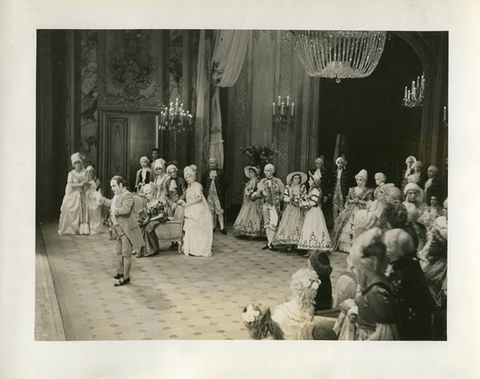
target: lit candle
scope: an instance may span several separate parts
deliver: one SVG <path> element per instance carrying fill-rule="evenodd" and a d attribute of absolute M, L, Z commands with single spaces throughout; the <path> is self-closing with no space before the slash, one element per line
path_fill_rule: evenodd
<path fill-rule="evenodd" d="M 284 113 L 284 107 L 285 103 L 283 101 L 281 104 L 281 115 L 285 114 Z"/>
<path fill-rule="evenodd" d="M 447 109 L 446 106 L 444 106 L 443 111 L 443 121 L 446 121 L 446 113 Z"/>
<path fill-rule="evenodd" d="M 282 105 L 281 104 L 281 98 L 282 97 L 278 96 L 278 106 Z"/>
<path fill-rule="evenodd" d="M 411 92 L 414 92 L 415 83 L 416 82 L 412 81 L 412 87 Z"/>
<path fill-rule="evenodd" d="M 289 96 L 287 96 L 286 101 L 286 105 L 288 108 L 289 104 L 289 100 L 290 100 Z"/>
<path fill-rule="evenodd" d="M 295 115 L 294 114 L 294 103 L 292 102 L 291 112 L 291 116 Z"/>
<path fill-rule="evenodd" d="M 274 116 L 275 114 L 275 107 L 276 107 L 275 103 L 271 103 L 273 104 L 272 113 Z"/>
<path fill-rule="evenodd" d="M 405 100 L 407 97 L 407 93 L 408 89 L 406 85 L 405 87 L 405 92 L 404 96 Z"/>
<path fill-rule="evenodd" d="M 417 76 L 417 81 L 416 86 L 419 87 L 420 85 L 420 78 L 421 77 Z"/>
<path fill-rule="evenodd" d="M 410 90 L 408 90 L 407 97 L 408 100 L 412 99 L 411 98 L 411 94 Z"/>

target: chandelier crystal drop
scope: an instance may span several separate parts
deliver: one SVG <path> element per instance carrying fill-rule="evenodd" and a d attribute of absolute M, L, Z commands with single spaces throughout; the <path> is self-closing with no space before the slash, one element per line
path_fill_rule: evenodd
<path fill-rule="evenodd" d="M 352 78 L 363 78 L 369 76 L 375 69 L 379 61 L 384 49 L 386 38 L 386 32 L 380 31 L 317 31 L 305 30 L 296 32 L 296 45 L 300 61 L 308 75 L 315 77 L 334 78 L 338 83 L 341 79 Z"/>

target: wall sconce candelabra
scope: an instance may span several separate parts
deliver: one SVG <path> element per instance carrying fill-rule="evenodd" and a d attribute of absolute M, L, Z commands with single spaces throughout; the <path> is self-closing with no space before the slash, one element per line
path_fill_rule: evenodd
<path fill-rule="evenodd" d="M 283 126 L 289 125 L 294 116 L 295 104 L 291 101 L 290 96 L 287 96 L 282 99 L 279 95 L 277 103 L 273 102 L 272 105 L 272 113 L 274 122 L 278 122 Z"/>
<path fill-rule="evenodd" d="M 170 107 L 165 107 L 160 113 L 160 117 L 157 116 L 158 122 L 158 126 L 159 130 L 164 131 L 183 132 L 188 130 L 192 127 L 193 123 L 193 117 L 190 112 L 185 110 L 183 103 L 179 103 L 178 97 L 175 102 L 170 102 Z"/>
<path fill-rule="evenodd" d="M 411 90 L 409 90 L 407 86 L 405 87 L 404 98 L 402 104 L 404 106 L 412 108 L 415 107 L 423 106 L 424 93 L 425 83 L 425 79 L 423 73 L 422 76 L 417 78 L 417 82 L 413 81 L 412 82 Z"/>

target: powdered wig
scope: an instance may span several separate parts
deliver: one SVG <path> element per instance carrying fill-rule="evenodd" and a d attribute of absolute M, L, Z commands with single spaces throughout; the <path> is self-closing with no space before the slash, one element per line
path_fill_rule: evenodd
<path fill-rule="evenodd" d="M 403 198 L 403 194 L 400 188 L 396 187 L 392 184 L 388 183 L 390 184 L 385 184 L 384 187 L 386 190 L 386 200 L 389 202 L 399 201 L 400 202 Z"/>
<path fill-rule="evenodd" d="M 413 167 L 415 170 L 416 171 L 417 167 L 419 171 L 422 171 L 424 167 L 424 165 L 422 161 L 418 160 L 415 163 L 414 161 Z"/>
<path fill-rule="evenodd" d="M 267 169 L 269 169 L 273 172 L 271 173 L 275 173 L 275 167 L 274 165 L 269 163 L 270 164 L 266 164 L 264 168 L 264 172 Z"/>
<path fill-rule="evenodd" d="M 415 251 L 414 242 L 412 238 L 408 233 L 401 229 L 393 229 L 386 232 L 384 238 L 385 243 L 387 251 L 387 255 L 390 262 L 394 262 L 408 254 Z"/>
<path fill-rule="evenodd" d="M 408 221 L 408 216 L 407 211 L 405 205 L 399 202 L 387 202 L 382 213 L 381 217 L 382 221 L 388 223 L 391 229 L 398 228 L 404 228 Z"/>
<path fill-rule="evenodd" d="M 410 156 L 408 157 L 407 157 L 405 162 L 407 165 L 410 160 L 413 164 L 414 163 L 416 162 L 416 158 L 414 156 Z"/>
<path fill-rule="evenodd" d="M 271 319 L 271 312 L 270 308 L 262 304 L 252 304 L 253 311 L 258 312 L 258 314 L 252 322 L 244 322 L 244 324 L 251 337 L 256 340 L 260 340 L 267 337 L 270 332 L 276 340 L 284 340 L 284 334 L 276 322 Z M 244 314 L 249 311 L 246 306 L 243 311 Z"/>
<path fill-rule="evenodd" d="M 386 247 L 383 238 L 382 231 L 378 228 L 372 228 L 356 238 L 352 246 L 351 251 L 352 261 L 359 273 L 361 273 L 367 270 L 372 270 L 379 273 L 384 274 L 388 264 L 386 253 Z"/>
<path fill-rule="evenodd" d="M 315 298 L 319 284 L 319 279 L 317 274 L 312 268 L 306 267 L 308 268 L 302 268 L 300 269 L 292 275 L 292 279 L 290 285 L 290 289 L 294 298 L 303 310 L 312 310 L 315 303 Z"/>
<path fill-rule="evenodd" d="M 196 178 L 196 173 L 191 166 L 186 166 L 183 171 L 184 177 L 186 177 L 188 175 L 192 177 L 195 182 Z"/>
<path fill-rule="evenodd" d="M 432 239 L 428 250 L 426 255 L 426 259 L 430 262 L 434 262 L 439 259 L 447 259 L 447 240 L 438 229 L 432 229 Z"/>
<path fill-rule="evenodd" d="M 386 175 L 385 174 L 381 172 L 377 172 L 374 176 L 374 178 L 378 178 L 377 177 L 385 183 L 387 179 Z"/>

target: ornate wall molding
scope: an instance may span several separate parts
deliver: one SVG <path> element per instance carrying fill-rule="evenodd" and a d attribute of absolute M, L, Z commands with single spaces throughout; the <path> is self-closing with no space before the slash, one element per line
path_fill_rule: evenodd
<path fill-rule="evenodd" d="M 120 30 L 107 32 L 110 39 L 106 62 L 107 75 L 103 83 L 105 94 L 113 99 L 112 101 L 105 99 L 104 104 L 123 104 L 128 110 L 137 110 L 145 100 L 154 97 L 158 89 L 158 85 L 155 78 L 156 64 L 152 50 L 152 40 L 151 31 L 141 30 Z"/>

